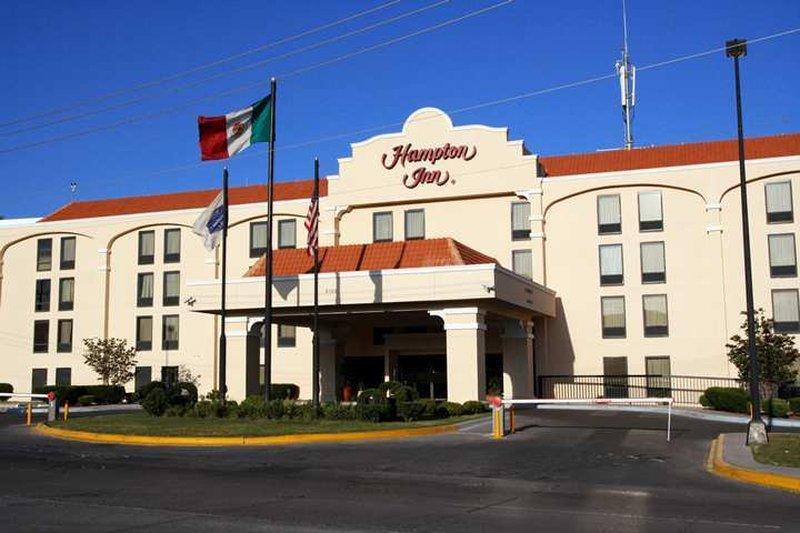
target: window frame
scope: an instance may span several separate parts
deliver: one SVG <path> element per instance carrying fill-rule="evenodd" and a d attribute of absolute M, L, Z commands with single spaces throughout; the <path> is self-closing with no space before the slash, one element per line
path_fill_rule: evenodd
<path fill-rule="evenodd" d="M 671 380 L 672 372 L 671 358 L 668 356 L 645 356 L 645 369 L 646 391 L 648 397 L 662 397 L 669 398 L 672 394 Z M 663 359 L 667 361 L 669 368 L 669 374 L 666 376 L 662 374 L 651 374 L 649 371 L 649 363 L 655 361 L 663 361 Z M 660 387 L 653 383 L 659 379 L 664 379 L 667 378 L 668 387 Z"/>
<path fill-rule="evenodd" d="M 404 240 L 425 240 L 426 230 L 425 210 L 422 208 L 416 208 L 414 209 L 409 209 L 404 211 Z M 422 236 L 409 236 L 409 223 L 408 216 L 413 213 L 422 213 Z"/>
<path fill-rule="evenodd" d="M 512 250 L 512 272 L 524 278 L 529 280 L 533 280 L 533 250 L 526 248 L 522 249 Z M 530 256 L 530 263 L 531 269 L 530 276 L 528 276 L 515 270 L 515 266 L 516 262 L 515 259 L 518 254 L 526 254 Z"/>
<path fill-rule="evenodd" d="M 661 284 L 666 283 L 666 250 L 665 241 L 645 241 L 640 243 L 640 262 L 641 284 Z M 644 273 L 643 251 L 644 245 L 648 245 L 651 244 L 661 244 L 662 256 L 664 267 L 662 272 L 656 272 Z M 648 278 L 645 276 L 651 276 Z"/>
<path fill-rule="evenodd" d="M 58 319 L 57 324 L 56 349 L 57 353 L 71 353 L 73 350 L 74 328 L 74 321 L 71 319 Z M 62 325 L 67 324 L 68 322 L 70 326 L 69 337 L 69 344 L 62 344 L 61 339 Z"/>
<path fill-rule="evenodd" d="M 154 299 L 154 272 L 137 272 L 136 293 L 136 307 L 153 307 Z M 142 281 L 146 276 L 150 276 L 152 282 L 153 294 L 148 298 L 142 298 L 141 295 Z"/>
<path fill-rule="evenodd" d="M 175 270 L 171 271 L 164 271 L 162 275 L 162 307 L 171 307 L 180 305 L 180 284 L 181 280 L 180 271 Z M 167 278 L 172 275 L 177 275 L 178 278 L 177 285 L 178 292 L 176 296 L 170 296 L 167 292 Z"/>
<path fill-rule="evenodd" d="M 166 228 L 163 234 L 164 238 L 163 257 L 163 263 L 179 263 L 181 258 L 181 247 L 182 245 L 181 228 Z M 168 239 L 170 234 L 177 234 L 178 248 L 178 253 L 168 253 Z"/>
<path fill-rule="evenodd" d="M 790 292 L 794 293 L 796 305 L 798 310 L 798 314 L 800 314 L 800 290 L 791 288 L 786 288 L 782 289 L 771 289 L 772 321 L 773 331 L 780 333 L 796 334 L 800 332 L 800 320 L 797 322 L 777 322 L 775 319 L 775 309 L 774 298 L 776 293 L 783 292 Z"/>
<path fill-rule="evenodd" d="M 794 222 L 794 208 L 793 189 L 791 180 L 783 180 L 781 181 L 768 182 L 764 184 L 764 196 L 765 212 L 767 224 L 789 224 Z M 780 215 L 784 215 L 774 219 L 770 218 L 769 204 L 768 201 L 767 188 L 771 185 L 783 184 L 784 183 L 788 184 L 789 190 L 789 197 L 791 210 L 787 212 L 784 211 L 774 212 Z M 784 216 L 788 213 L 788 217 Z"/>
<path fill-rule="evenodd" d="M 297 226 L 296 219 L 281 219 L 277 221 L 277 227 L 278 249 L 292 249 L 297 248 Z M 282 227 L 289 224 L 292 228 L 291 234 L 292 238 L 292 245 L 286 245 L 282 244 L 281 239 L 283 232 Z"/>
<path fill-rule="evenodd" d="M 137 250 L 137 265 L 150 265 L 154 264 L 155 254 L 156 256 L 155 247 L 155 230 L 144 230 L 138 232 L 138 236 L 137 241 L 138 245 Z M 152 238 L 153 246 L 153 253 L 150 255 L 143 255 L 142 250 L 143 239 L 148 235 Z"/>
<path fill-rule="evenodd" d="M 607 235 L 622 234 L 622 221 L 621 198 L 621 194 L 601 194 L 596 196 L 596 218 L 598 235 Z M 601 224 L 600 219 L 600 204 L 601 198 L 616 198 L 617 202 L 619 217 L 619 222 L 612 224 Z"/>
<path fill-rule="evenodd" d="M 296 347 L 296 326 L 292 325 L 278 324 L 277 331 L 277 346 L 283 348 L 292 347 Z M 292 335 L 290 336 L 282 335 L 282 328 L 292 328 Z"/>
<path fill-rule="evenodd" d="M 393 227 L 393 211 L 381 211 L 379 212 L 372 212 L 372 233 L 374 243 L 385 242 L 394 242 L 393 234 L 394 236 Z M 386 239 L 377 239 L 377 219 L 380 217 L 387 217 L 389 222 L 389 237 Z"/>
<path fill-rule="evenodd" d="M 77 241 L 75 236 L 66 236 L 60 238 L 59 261 L 59 266 L 60 270 L 73 270 L 75 267 L 77 251 Z M 72 260 L 65 260 L 64 257 L 65 243 L 70 241 L 73 242 L 73 256 Z"/>
<path fill-rule="evenodd" d="M 530 222 L 531 212 L 531 203 L 526 201 L 515 201 L 511 203 L 510 213 L 511 221 L 511 241 L 530 241 L 532 230 Z M 528 206 L 528 229 L 514 229 L 514 208 L 518 205 Z"/>
<path fill-rule="evenodd" d="M 36 354 L 39 353 L 48 353 L 50 348 L 49 341 L 49 334 L 50 336 L 49 327 L 49 320 L 34 320 L 33 345 L 32 352 Z M 42 326 L 43 324 L 45 327 L 45 337 L 44 341 L 37 342 L 37 326 Z"/>
<path fill-rule="evenodd" d="M 59 278 L 58 289 L 58 311 L 70 311 L 74 310 L 75 292 L 75 277 L 65 277 L 63 278 Z M 68 301 L 63 300 L 63 283 L 67 281 L 71 281 L 72 285 L 72 299 Z"/>
<path fill-rule="evenodd" d="M 267 230 L 267 221 L 252 221 L 249 226 L 249 240 L 248 245 L 250 258 L 259 258 L 267 253 L 267 246 L 256 248 L 253 247 L 253 237 L 256 233 L 255 231 L 256 227 L 263 227 L 266 236 Z"/>
<path fill-rule="evenodd" d="M 600 279 L 600 286 L 620 286 L 624 285 L 624 275 L 625 271 L 624 266 L 624 252 L 622 243 L 611 243 L 607 244 L 598 244 L 598 271 Z M 603 275 L 602 250 L 603 247 L 607 248 L 618 247 L 620 250 L 620 260 L 622 267 L 622 273 L 617 275 Z"/>
<path fill-rule="evenodd" d="M 666 293 L 659 293 L 657 294 L 642 294 L 642 315 L 643 335 L 648 338 L 669 337 L 669 321 L 668 298 Z M 656 297 L 663 297 L 666 320 L 666 326 L 648 326 L 646 316 L 645 300 L 648 298 L 653 298 Z"/>
<path fill-rule="evenodd" d="M 629 364 L 627 356 L 603 356 L 603 397 L 608 398 L 625 398 L 630 396 Z M 607 372 L 608 367 L 611 366 L 612 361 L 617 362 L 624 362 L 625 374 L 611 374 Z"/>
<path fill-rule="evenodd" d="M 41 238 L 37 239 L 36 258 L 36 272 L 45 272 L 53 270 L 53 238 Z M 49 259 L 47 265 L 43 267 L 43 249 L 46 243 L 49 247 Z"/>
<path fill-rule="evenodd" d="M 35 280 L 35 287 L 34 310 L 35 313 L 49 312 L 51 308 L 52 292 L 52 281 L 48 278 L 39 278 Z M 44 297 L 44 290 L 40 291 L 40 287 L 46 287 L 46 300 Z"/>
<path fill-rule="evenodd" d="M 142 315 L 140 316 L 136 316 L 135 321 L 135 347 L 137 351 L 152 351 L 153 327 L 153 315 Z M 142 331 L 141 322 L 148 318 L 150 322 L 149 333 L 150 341 L 145 341 L 141 340 L 141 333 Z"/>
<path fill-rule="evenodd" d="M 179 372 L 180 374 L 179 366 L 175 365 L 165 365 L 160 368 L 161 377 L 161 381 L 169 386 L 173 385 L 179 382 Z"/>
<path fill-rule="evenodd" d="M 767 234 L 768 244 L 768 258 L 771 278 L 792 278 L 797 277 L 797 247 L 796 238 L 794 233 L 779 233 L 775 234 Z M 792 265 L 781 265 L 773 266 L 772 248 L 770 244 L 772 237 L 785 237 L 790 236 L 792 240 L 792 249 L 794 261 Z"/>
<path fill-rule="evenodd" d="M 639 231 L 640 233 L 653 232 L 659 232 L 664 230 L 664 211 L 663 192 L 659 189 L 648 189 L 650 190 L 638 191 L 637 194 L 637 203 L 638 215 Z M 642 221 L 641 200 L 641 193 L 655 193 L 657 192 L 659 196 L 659 205 L 661 217 L 658 221 Z"/>
<path fill-rule="evenodd" d="M 68 387 L 72 385 L 72 367 L 57 367 L 56 369 L 55 382 L 56 387 Z M 61 375 L 61 380 L 60 377 L 60 373 Z M 66 377 L 66 379 L 63 378 Z"/>
<path fill-rule="evenodd" d="M 137 392 L 147 385 L 152 382 L 152 366 L 136 366 L 134 372 L 134 392 Z M 146 372 L 147 376 L 147 383 L 139 383 L 144 380 L 139 375 Z"/>
<path fill-rule="evenodd" d="M 627 336 L 627 308 L 626 297 L 623 295 L 610 295 L 606 296 L 601 296 L 601 311 L 600 315 L 601 323 L 601 335 L 603 339 L 625 339 Z M 623 326 L 614 328 L 610 327 L 606 329 L 604 322 L 604 313 L 603 300 L 621 299 L 622 301 Z"/>
<path fill-rule="evenodd" d="M 178 350 L 179 348 L 180 322 L 178 314 L 162 315 L 162 350 Z M 172 318 L 175 318 L 177 322 L 177 328 L 176 338 L 173 340 L 168 340 L 167 337 L 168 330 L 167 321 Z"/>
<path fill-rule="evenodd" d="M 31 368 L 31 391 L 35 393 L 45 387 L 47 387 L 48 373 L 48 368 Z M 41 380 L 44 381 L 40 385 L 36 383 Z M 39 376 L 43 376 L 43 379 L 41 378 L 36 379 Z"/>

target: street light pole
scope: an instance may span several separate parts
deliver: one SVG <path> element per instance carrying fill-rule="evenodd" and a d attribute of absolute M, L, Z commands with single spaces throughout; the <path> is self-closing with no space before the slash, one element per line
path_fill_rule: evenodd
<path fill-rule="evenodd" d="M 767 443 L 766 427 L 761 416 L 761 407 L 759 381 L 759 366 L 756 349 L 755 338 L 754 304 L 752 274 L 748 206 L 746 180 L 744 139 L 743 133 L 739 59 L 747 54 L 746 39 L 734 39 L 726 42 L 726 56 L 733 58 L 734 62 L 736 105 L 737 118 L 742 224 L 746 302 L 748 345 L 748 351 L 750 366 L 750 392 L 752 408 L 752 413 L 748 428 L 747 445 Z"/>

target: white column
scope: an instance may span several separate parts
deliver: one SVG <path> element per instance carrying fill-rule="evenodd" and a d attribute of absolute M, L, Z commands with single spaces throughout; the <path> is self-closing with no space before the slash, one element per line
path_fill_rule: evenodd
<path fill-rule="evenodd" d="M 532 280 L 546 286 L 545 243 L 546 238 L 545 233 L 544 217 L 543 192 L 541 188 L 541 180 L 539 180 L 539 188 L 521 191 L 516 191 L 517 196 L 528 201 L 530 205 L 530 218 L 531 236 L 530 244 L 532 255 Z"/>
<path fill-rule="evenodd" d="M 320 399 L 324 402 L 336 400 L 336 341 L 332 329 L 325 327 L 319 327 L 319 334 L 320 370 Z"/>
<path fill-rule="evenodd" d="M 247 380 L 248 374 L 247 348 L 248 330 L 248 317 L 227 317 L 225 321 L 226 327 L 226 383 L 228 391 L 228 399 L 239 401 L 245 399 L 249 392 Z M 214 383 L 214 388 L 218 388 L 218 383 Z"/>
<path fill-rule="evenodd" d="M 111 271 L 110 266 L 110 250 L 106 248 L 96 250 L 99 254 L 98 261 L 99 285 L 100 316 L 98 317 L 100 326 L 99 329 L 99 337 L 108 338 L 109 328 L 108 319 L 109 295 L 108 288 Z"/>
<path fill-rule="evenodd" d="M 534 353 L 532 323 L 528 321 L 510 320 L 505 323 L 504 331 L 502 335 L 503 365 L 503 395 L 505 399 L 522 398 L 533 398 Z"/>
<path fill-rule="evenodd" d="M 449 401 L 462 402 L 472 400 L 481 400 L 485 397 L 486 385 L 485 360 L 485 311 L 476 307 L 452 308 L 430 311 L 430 314 L 442 318 L 446 337 L 447 387 Z"/>

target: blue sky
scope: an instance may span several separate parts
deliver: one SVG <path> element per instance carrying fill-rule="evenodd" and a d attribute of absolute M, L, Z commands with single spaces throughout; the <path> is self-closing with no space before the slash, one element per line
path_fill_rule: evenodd
<path fill-rule="evenodd" d="M 284 79 L 286 74 L 450 20 L 502 0 L 454 0 L 381 27 L 248 70 L 224 75 L 227 70 L 281 55 L 437 2 L 433 0 L 405 0 L 346 23 L 158 86 L 97 101 L 98 97 L 170 76 L 298 33 L 382 4 L 389 0 L 339 1 L 306 0 L 201 2 L 184 0 L 137 1 L 11 2 L 0 21 L 0 71 L 0 174 L 4 183 L 0 212 L 6 218 L 44 215 L 70 200 L 69 181 L 78 181 L 78 200 L 216 187 L 222 163 L 199 163 L 195 116 L 222 114 L 245 106 L 267 93 L 269 76 L 279 77 L 277 180 L 310 177 L 313 157 L 320 156 L 322 174 L 337 173 L 337 158 L 349 155 L 349 144 L 396 127 L 358 134 L 359 130 L 400 123 L 417 107 L 436 106 L 448 111 L 611 73 L 621 47 L 621 0 L 516 1 L 453 25 Z M 641 66 L 721 46 L 731 37 L 757 38 L 800 26 L 800 3 L 795 0 L 670 0 L 629 0 L 630 44 L 634 64 Z M 638 146 L 735 137 L 731 64 L 719 53 L 639 73 L 634 134 Z M 524 139 L 531 152 L 546 155 L 619 147 L 623 141 L 617 82 L 612 79 L 452 115 L 456 124 L 480 123 L 510 127 L 511 138 Z M 749 136 L 800 131 L 800 32 L 753 45 L 743 63 L 745 130 Z M 228 162 L 234 186 L 265 179 L 265 145 L 258 145 Z M 213 95 L 263 80 L 263 86 L 214 97 Z M 82 118 L 52 123 L 84 113 Z"/>

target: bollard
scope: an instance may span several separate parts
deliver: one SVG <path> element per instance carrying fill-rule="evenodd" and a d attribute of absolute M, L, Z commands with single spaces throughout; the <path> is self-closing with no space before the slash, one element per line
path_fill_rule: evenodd
<path fill-rule="evenodd" d="M 69 415 L 69 403 L 67 402 L 65 402 L 64 406 L 63 421 L 66 422 L 68 421 Z"/>
<path fill-rule="evenodd" d="M 505 433 L 504 426 L 504 421 L 505 415 L 503 407 L 501 403 L 499 406 L 495 406 L 493 410 L 493 438 L 498 439 L 502 439 Z"/>
<path fill-rule="evenodd" d="M 510 434 L 514 434 L 516 429 L 515 414 L 515 408 L 512 404 L 509 409 L 509 417 L 510 421 L 509 428 L 509 432 Z"/>
<path fill-rule="evenodd" d="M 29 401 L 27 406 L 26 413 L 26 425 L 31 427 L 32 423 L 32 401 Z"/>
<path fill-rule="evenodd" d="M 57 409 L 58 405 L 56 395 L 51 391 L 48 395 L 49 404 L 48 405 L 47 422 L 54 422 L 57 417 Z"/>

